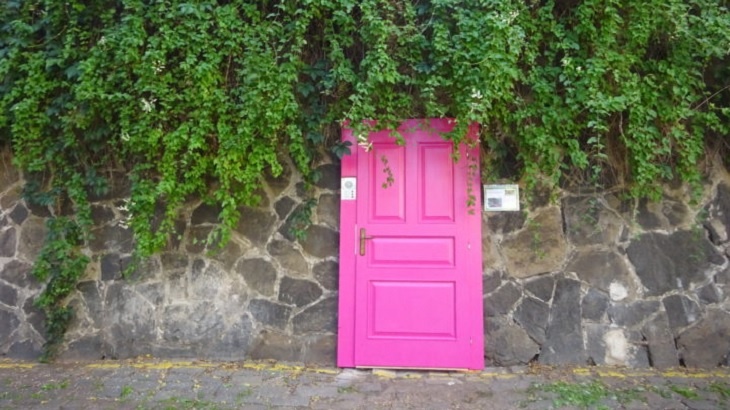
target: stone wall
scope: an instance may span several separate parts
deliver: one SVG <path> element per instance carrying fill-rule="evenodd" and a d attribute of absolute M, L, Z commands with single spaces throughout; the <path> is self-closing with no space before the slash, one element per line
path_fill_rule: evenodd
<path fill-rule="evenodd" d="M 730 176 L 718 172 L 694 204 L 685 186 L 669 187 L 659 203 L 624 199 L 620 192 L 599 193 L 563 192 L 557 203 L 538 198 L 535 207 L 525 212 L 483 213 L 485 355 L 489 366 L 508 366 L 536 361 L 547 364 L 605 364 L 666 367 L 679 365 L 711 367 L 726 363 L 730 345 L 730 303 L 726 296 L 730 275 L 728 252 L 730 224 Z M 337 321 L 339 166 L 328 162 L 318 167 L 323 176 L 312 193 L 319 203 L 306 239 L 298 242 L 289 232 L 290 219 L 306 198 L 300 179 L 289 170 L 279 178 L 267 177 L 259 208 L 242 208 L 242 218 L 229 245 L 214 254 L 203 242 L 217 223 L 218 208 L 197 202 L 188 203 L 174 240 L 164 252 L 143 263 L 130 278 L 121 278 L 133 248 L 131 232 L 125 227 L 125 199 L 130 191 L 123 174 L 109 172 L 113 188 L 107 195 L 93 198 L 94 237 L 86 250 L 92 259 L 85 277 L 69 301 L 77 313 L 60 358 L 71 359 L 127 358 L 143 355 L 172 358 L 271 359 L 312 362 L 334 365 Z M 44 343 L 43 316 L 31 303 L 43 287 L 28 275 L 45 234 L 44 220 L 52 210 L 27 204 L 19 197 L 23 179 L 10 164 L 10 155 L 3 151 L 0 164 L 0 355 L 19 358 L 36 358 Z"/>
<path fill-rule="evenodd" d="M 486 337 L 485 350 L 491 365 L 513 365 L 535 361 L 546 364 L 600 364 L 666 368 L 682 364 L 693 367 L 712 367 L 726 364 L 730 350 L 730 303 L 727 296 L 730 277 L 728 234 L 730 227 L 730 184 L 725 171 L 716 174 L 701 198 L 694 200 L 685 186 L 666 187 L 662 201 L 626 200 L 622 192 L 602 193 L 564 192 L 558 204 L 543 202 L 530 212 L 492 213 L 484 217 L 484 297 Z"/>

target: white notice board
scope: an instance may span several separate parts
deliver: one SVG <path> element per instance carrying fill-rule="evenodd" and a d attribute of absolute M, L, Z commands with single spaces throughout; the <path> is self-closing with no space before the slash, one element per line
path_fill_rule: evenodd
<path fill-rule="evenodd" d="M 484 185 L 484 211 L 519 211 L 520 207 L 519 202 L 519 186 L 515 184 L 507 184 L 503 185 Z"/>

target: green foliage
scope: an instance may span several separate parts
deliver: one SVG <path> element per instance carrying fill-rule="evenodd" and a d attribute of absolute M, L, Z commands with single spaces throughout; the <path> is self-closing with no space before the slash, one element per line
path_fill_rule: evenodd
<path fill-rule="evenodd" d="M 79 251 L 90 223 L 89 193 L 106 188 L 100 170 L 112 167 L 128 170 L 133 187 L 128 205 L 138 253 L 143 257 L 161 249 L 172 233 L 180 206 L 193 195 L 221 205 L 221 230 L 211 237 L 222 245 L 240 217 L 240 206 L 255 204 L 264 171 L 279 176 L 286 155 L 310 184 L 317 178 L 312 169 L 323 146 L 339 157 L 356 148 L 337 142 L 336 128 L 347 121 L 366 146 L 368 129 L 392 127 L 405 118 L 450 116 L 456 120 L 456 130 L 443 137 L 460 143 L 470 122 L 479 122 L 487 179 L 506 169 L 531 189 L 541 180 L 553 184 L 625 185 L 636 196 L 658 196 L 658 181 L 680 179 L 698 184 L 706 148 L 723 151 L 730 128 L 730 63 L 730 19 L 727 0 L 587 0 L 579 2 L 497 0 L 454 1 L 350 0 L 258 1 L 104 0 L 96 1 L 7 0 L 0 11 L 0 143 L 11 143 L 17 163 L 28 173 L 38 174 L 36 195 L 56 210 L 73 209 L 58 224 L 78 227 L 78 235 L 55 235 L 51 241 L 73 240 L 61 257 L 45 261 L 43 271 L 84 269 Z M 54 305 L 61 309 L 64 292 L 54 292 Z"/>

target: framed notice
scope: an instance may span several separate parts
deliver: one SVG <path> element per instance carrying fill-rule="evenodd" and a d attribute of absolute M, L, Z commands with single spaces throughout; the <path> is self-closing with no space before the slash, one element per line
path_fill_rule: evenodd
<path fill-rule="evenodd" d="M 508 184 L 504 185 L 484 185 L 484 211 L 519 211 L 520 207 L 519 202 L 519 187 L 515 184 Z"/>

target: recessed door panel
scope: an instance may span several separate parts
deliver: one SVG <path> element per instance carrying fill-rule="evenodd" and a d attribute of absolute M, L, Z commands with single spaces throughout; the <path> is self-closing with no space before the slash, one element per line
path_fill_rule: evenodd
<path fill-rule="evenodd" d="M 396 266 L 425 268 L 434 267 L 449 267 L 455 265 L 455 252 L 454 245 L 455 237 L 413 237 L 391 236 L 376 236 L 369 240 L 371 252 L 366 254 L 370 268 Z"/>
<path fill-rule="evenodd" d="M 370 221 L 382 223 L 400 223 L 405 222 L 405 212 L 406 202 L 405 189 L 408 182 L 405 173 L 405 147 L 391 143 L 389 144 L 375 144 L 369 156 L 369 178 L 371 182 L 367 197 L 370 207 Z"/>
<path fill-rule="evenodd" d="M 418 176 L 420 188 L 418 202 L 420 206 L 420 213 L 419 218 L 422 223 L 437 222 L 435 223 L 454 222 L 454 165 L 451 156 L 453 151 L 451 142 L 443 142 L 441 143 L 425 143 L 419 144 Z"/>
<path fill-rule="evenodd" d="M 369 299 L 368 304 L 372 310 L 369 315 L 371 322 L 368 327 L 369 331 L 369 337 L 378 338 L 404 338 L 424 340 L 456 339 L 455 292 L 455 282 L 373 281 L 370 285 Z"/>

